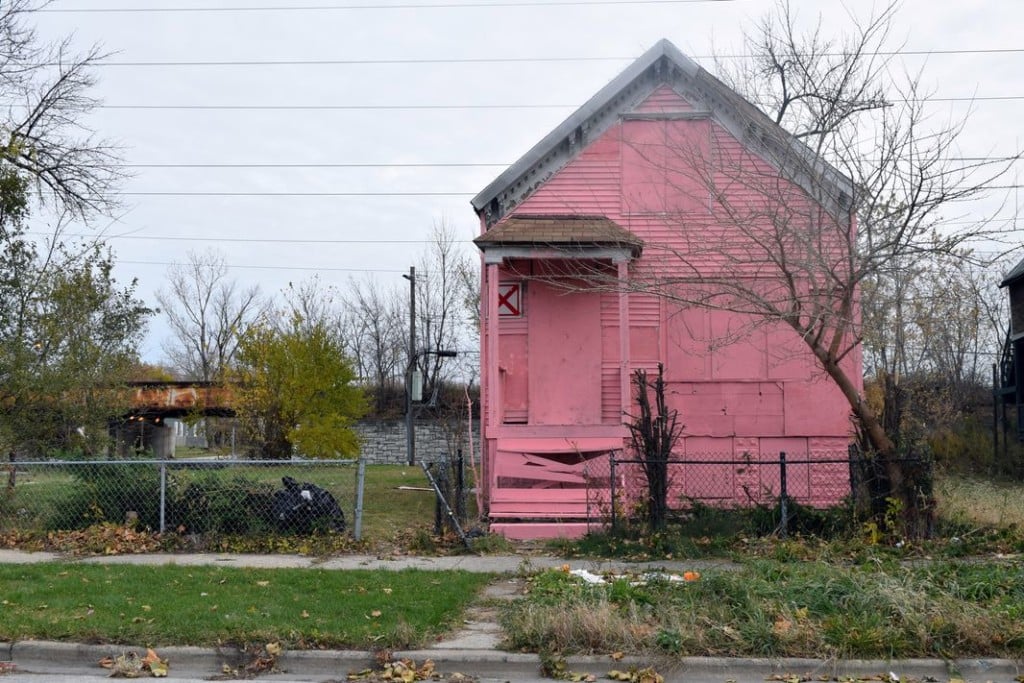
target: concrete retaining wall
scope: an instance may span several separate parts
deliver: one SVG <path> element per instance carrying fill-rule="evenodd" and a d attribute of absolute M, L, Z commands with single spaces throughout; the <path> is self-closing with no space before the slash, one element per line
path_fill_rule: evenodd
<path fill-rule="evenodd" d="M 371 464 L 400 464 L 406 462 L 406 432 L 404 420 L 367 420 L 360 422 L 356 428 L 361 440 L 363 457 Z M 465 457 L 469 457 L 469 441 L 466 434 L 466 422 L 448 423 L 432 420 L 418 420 L 415 425 L 416 457 L 417 462 L 429 462 L 440 459 L 447 453 L 454 453 L 461 448 Z M 479 449 L 479 423 L 474 422 L 473 446 Z"/>
<path fill-rule="evenodd" d="M 365 420 L 358 422 L 356 428 L 362 447 L 362 455 L 370 464 L 401 464 L 407 462 L 406 447 L 406 428 L 404 419 L 386 420 Z M 438 460 L 448 453 L 454 454 L 460 448 L 468 459 L 469 447 L 465 421 L 423 420 L 416 421 L 416 460 L 428 462 Z M 176 420 L 168 420 L 166 429 L 156 429 L 152 426 L 147 426 L 145 446 L 153 449 L 156 457 L 173 457 L 175 444 L 205 447 L 205 433 L 201 423 L 188 425 Z M 131 436 L 137 432 L 130 432 L 126 435 L 118 434 L 122 449 L 127 452 L 132 446 Z M 474 421 L 473 446 L 479 449 L 479 422 Z"/>

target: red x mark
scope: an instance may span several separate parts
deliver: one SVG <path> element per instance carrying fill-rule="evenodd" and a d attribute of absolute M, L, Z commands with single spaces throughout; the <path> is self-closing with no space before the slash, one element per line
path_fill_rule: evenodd
<path fill-rule="evenodd" d="M 498 297 L 498 312 L 500 316 L 517 316 L 521 315 L 520 302 L 520 284 L 504 284 L 499 286 Z"/>

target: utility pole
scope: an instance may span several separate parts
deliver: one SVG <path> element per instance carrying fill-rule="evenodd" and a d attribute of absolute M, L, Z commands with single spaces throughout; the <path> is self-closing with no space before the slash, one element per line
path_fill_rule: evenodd
<path fill-rule="evenodd" d="M 405 378 L 406 398 L 406 432 L 407 463 L 412 466 L 415 462 L 415 441 L 412 390 L 412 380 L 417 358 L 416 347 L 416 298 L 415 267 L 410 265 L 409 274 L 401 277 L 408 279 L 410 284 L 410 307 L 408 359 Z"/>

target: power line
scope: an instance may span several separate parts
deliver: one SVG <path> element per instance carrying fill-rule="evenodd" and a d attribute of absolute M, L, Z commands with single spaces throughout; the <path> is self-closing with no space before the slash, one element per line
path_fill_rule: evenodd
<path fill-rule="evenodd" d="M 215 105 L 193 104 L 134 104 L 120 105 L 98 104 L 93 109 L 120 110 L 186 110 L 243 111 L 247 110 L 286 111 L 306 110 L 313 111 L 413 111 L 436 110 L 440 111 L 461 110 L 491 110 L 496 109 L 509 110 L 560 109 L 577 108 L 578 104 L 457 104 L 423 105 L 404 104 L 394 105 L 288 105 Z"/>
<path fill-rule="evenodd" d="M 376 192 L 278 192 L 274 191 L 256 192 L 207 191 L 128 191 L 115 193 L 119 196 L 180 197 L 444 197 L 473 196 L 477 192 L 436 192 L 432 191 L 420 192 L 404 192 L 398 191 Z"/>
<path fill-rule="evenodd" d="M 205 104 L 102 104 L 95 105 L 94 109 L 117 110 L 220 111 L 451 111 L 474 110 L 520 110 L 573 109 L 578 108 L 579 104 L 563 103 L 538 103 L 516 104 L 502 103 L 504 104 L 436 104 L 426 105 L 406 104 L 384 105 L 312 105 L 308 104 L 286 105 L 251 104 L 240 105 L 222 104 L 209 105 Z M 890 100 L 899 103 L 1017 101 L 1024 100 L 1024 95 L 996 95 L 994 96 L 966 96 L 914 98 L 901 98 Z"/>
<path fill-rule="evenodd" d="M 426 58 L 296 59 L 203 60 L 135 61 L 104 60 L 91 63 L 97 67 L 215 67 L 314 66 L 415 65 L 466 64 L 578 63 L 601 62 L 625 62 L 635 60 L 635 56 L 626 56 L 500 57 Z M 926 56 L 990 54 L 1015 54 L 1024 53 L 1024 48 L 970 48 L 966 49 L 927 49 L 876 51 L 872 55 L 883 56 Z M 705 54 L 701 55 L 687 55 L 696 60 L 726 59 L 735 60 L 752 58 L 750 54 Z M 822 56 L 841 57 L 843 53 L 823 53 Z M 58 63 L 47 62 L 40 65 L 58 67 Z"/>
<path fill-rule="evenodd" d="M 325 169 L 334 168 L 341 169 L 400 168 L 506 168 L 515 162 L 448 162 L 434 163 L 426 162 L 332 163 L 264 162 L 199 162 L 195 163 L 175 162 L 147 162 L 111 164 L 118 168 L 190 169 Z M 947 161 L 967 162 L 1016 161 L 1017 155 L 1000 155 L 998 156 L 977 156 L 947 157 Z"/>
<path fill-rule="evenodd" d="M 256 192 L 234 191 L 129 191 L 113 193 L 118 196 L 179 197 L 386 197 L 450 197 L 475 196 L 477 191 L 468 190 L 466 191 L 427 191 L 421 192 L 411 191 L 351 192 L 278 192 L 274 191 Z M 1006 185 L 994 185 L 984 186 L 986 190 L 1024 189 L 1024 184 L 1010 184 Z"/>
<path fill-rule="evenodd" d="M 435 241 L 429 238 L 415 239 L 337 239 L 232 237 L 206 236 L 184 236 L 160 234 L 156 235 L 127 234 L 97 235 L 85 233 L 66 233 L 66 237 L 98 239 L 99 241 L 116 240 L 176 241 L 191 242 L 240 243 L 295 244 L 320 244 L 324 245 L 345 244 L 385 245 L 390 244 L 431 244 Z M 995 223 L 1015 223 L 1018 219 L 1013 217 L 973 221 L 942 221 L 940 226 L 967 225 L 975 225 L 982 222 Z M 457 244 L 472 244 L 472 239 L 457 239 L 452 241 Z M 32 232 L 27 234 L 37 236 L 50 236 L 50 233 Z M 999 252 L 977 252 L 983 255 L 993 255 Z"/>
<path fill-rule="evenodd" d="M 188 7 L 161 6 L 155 7 L 96 7 L 90 8 L 44 7 L 34 11 L 53 13 L 98 13 L 121 14 L 153 13 L 164 14 L 170 13 L 273 12 L 344 11 L 431 9 L 493 8 L 588 6 L 705 4 L 735 2 L 737 0 L 550 0 L 546 1 L 528 0 L 517 0 L 485 3 L 475 2 L 456 3 L 448 2 L 379 4 L 346 4 L 314 5 L 222 6 Z"/>
<path fill-rule="evenodd" d="M 124 240 L 173 241 L 198 242 L 300 244 L 429 244 L 436 241 L 428 238 L 420 239 L 321 239 L 275 238 L 228 237 L 211 237 L 189 236 L 125 234 L 105 235 L 94 235 L 83 233 L 67 233 L 66 237 L 85 238 L 93 238 L 103 241 L 115 239 Z M 39 236 L 49 236 L 50 233 L 33 232 L 28 234 Z M 470 244 L 472 240 L 453 240 L 454 242 Z"/>
<path fill-rule="evenodd" d="M 354 272 L 377 273 L 403 273 L 403 270 L 360 268 L 321 267 L 297 266 L 230 264 L 225 264 L 230 268 L 299 271 L 322 272 Z M 188 264 L 176 262 L 142 261 L 122 260 L 118 259 L 115 264 L 148 265 L 172 267 L 187 266 Z"/>
<path fill-rule="evenodd" d="M 186 168 L 237 169 L 266 168 L 296 169 L 311 168 L 351 168 L 355 169 L 370 168 L 466 168 L 489 167 L 508 167 L 514 162 L 494 163 L 412 163 L 403 162 L 387 163 L 310 163 L 270 162 L 234 163 L 129 163 L 113 164 L 119 168 Z"/>

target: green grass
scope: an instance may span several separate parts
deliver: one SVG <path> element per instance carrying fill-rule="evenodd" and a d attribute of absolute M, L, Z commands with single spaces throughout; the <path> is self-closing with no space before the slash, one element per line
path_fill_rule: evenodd
<path fill-rule="evenodd" d="M 276 570 L 150 566 L 41 564 L 35 565 L 0 565 L 0 640 L 46 639 L 85 642 L 142 644 L 146 646 L 240 644 L 279 641 L 292 648 L 405 648 L 421 646 L 459 622 L 463 610 L 492 576 L 456 571 L 441 573 L 412 570 L 397 572 L 372 571 Z"/>
<path fill-rule="evenodd" d="M 818 563 L 788 563 L 756 561 L 738 571 L 708 571 L 696 582 L 647 581 L 638 585 L 630 578 L 596 586 L 586 585 L 570 575 L 553 570 L 533 577 L 528 598 L 511 604 L 502 616 L 510 648 L 567 653 L 625 652 L 686 656 L 848 657 L 877 658 L 992 656 L 1020 658 L 1024 653 L 1024 566 L 1010 563 L 934 563 L 917 567 L 867 565 L 850 568 Z"/>

